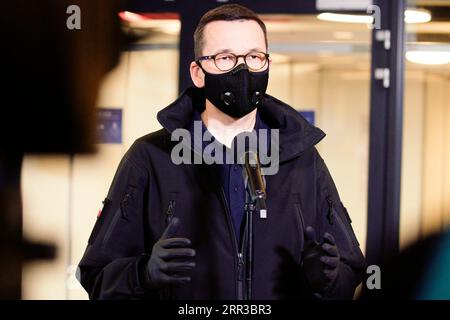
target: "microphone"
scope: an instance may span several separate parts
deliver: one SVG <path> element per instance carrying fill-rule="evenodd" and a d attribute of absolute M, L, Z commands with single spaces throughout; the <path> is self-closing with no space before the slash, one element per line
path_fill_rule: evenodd
<path fill-rule="evenodd" d="M 265 182 L 261 173 L 260 164 L 258 154 L 252 151 L 248 151 L 244 153 L 244 165 L 248 183 L 248 188 L 250 196 L 250 200 L 256 204 L 256 208 L 260 213 L 260 218 L 267 219 L 267 212 L 265 200 L 266 198 Z"/>

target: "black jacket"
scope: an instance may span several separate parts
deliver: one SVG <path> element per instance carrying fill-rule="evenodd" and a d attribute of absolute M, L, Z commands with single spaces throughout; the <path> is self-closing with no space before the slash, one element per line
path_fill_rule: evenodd
<path fill-rule="evenodd" d="M 238 270 L 237 243 L 223 191 L 213 170 L 213 165 L 199 164 L 173 165 L 170 155 L 174 144 L 171 140 L 171 132 L 178 128 L 187 128 L 191 123 L 194 108 L 203 104 L 199 89 L 189 88 L 173 103 L 158 113 L 158 119 L 164 128 L 137 139 L 124 156 L 120 163 L 104 203 L 103 210 L 94 227 L 85 253 L 80 263 L 80 281 L 92 299 L 235 299 L 239 298 L 240 276 Z M 260 116 L 270 127 L 279 129 L 280 148 L 279 169 L 278 174 L 266 176 L 268 219 L 254 218 L 254 254 L 253 299 L 280 299 L 312 296 L 300 268 L 304 241 L 304 229 L 310 224 L 321 236 L 326 230 L 335 237 L 341 258 L 340 272 L 337 279 L 327 291 L 326 298 L 351 298 L 361 278 L 365 261 L 351 226 L 351 220 L 340 198 L 327 167 L 314 146 L 326 135 L 321 130 L 311 125 L 294 109 L 267 94 L 258 110 Z M 141 279 L 153 245 L 160 238 L 169 217 L 173 215 L 179 217 L 182 223 L 177 236 L 190 238 L 196 253 L 196 267 L 190 271 L 191 282 L 185 286 L 166 288 L 155 292 L 144 289 Z"/>

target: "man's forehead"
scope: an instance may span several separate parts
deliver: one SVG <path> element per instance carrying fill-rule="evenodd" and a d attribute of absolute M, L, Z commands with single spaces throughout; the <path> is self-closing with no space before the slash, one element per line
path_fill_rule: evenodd
<path fill-rule="evenodd" d="M 215 48 L 211 54 L 224 53 L 233 53 L 238 54 L 241 52 L 238 52 L 234 49 L 232 48 L 225 47 L 221 48 Z M 245 49 L 243 53 L 254 52 L 264 52 L 266 48 L 262 47 L 255 47 L 253 48 Z M 242 51 L 241 49 L 240 51 Z"/>
<path fill-rule="evenodd" d="M 246 53 L 252 51 L 266 51 L 265 46 L 265 38 L 263 30 L 257 22 L 253 20 L 246 20 L 224 21 L 220 20 L 211 22 L 206 25 L 203 33 L 204 41 L 204 49 L 209 50 L 208 54 L 213 54 L 221 52 Z"/>

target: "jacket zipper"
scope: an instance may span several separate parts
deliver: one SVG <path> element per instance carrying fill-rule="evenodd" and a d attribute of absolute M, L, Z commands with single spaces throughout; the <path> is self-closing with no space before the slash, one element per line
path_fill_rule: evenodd
<path fill-rule="evenodd" d="M 304 218 L 302 213 L 301 207 L 299 202 L 296 202 L 295 205 L 297 209 L 298 212 L 297 217 L 298 218 L 297 220 L 300 226 L 300 244 L 301 242 L 300 248 L 300 252 L 299 257 L 297 261 L 297 263 L 299 266 L 302 262 L 302 253 L 304 249 L 305 244 L 304 237 L 306 227 L 305 226 Z"/>
<path fill-rule="evenodd" d="M 169 203 L 165 212 L 166 216 L 165 218 L 166 226 L 169 224 L 174 215 L 176 203 L 176 199 L 170 198 Z M 172 298 L 172 293 L 171 286 L 166 286 L 162 288 L 158 291 L 158 292 L 160 299 L 165 300 L 171 300 Z"/>
<path fill-rule="evenodd" d="M 168 207 L 166 211 L 166 224 L 169 224 L 173 216 L 176 203 L 176 201 L 172 199 L 172 200 L 169 201 L 169 203 Z"/>
<path fill-rule="evenodd" d="M 333 210 L 333 204 L 330 198 L 331 197 L 327 197 L 328 209 L 328 213 L 327 218 L 329 222 L 330 225 L 333 225 L 333 219 L 334 215 Z"/>
<path fill-rule="evenodd" d="M 244 282 L 245 278 L 244 273 L 244 265 L 243 250 L 239 251 L 239 246 L 236 234 L 233 227 L 231 219 L 231 214 L 229 211 L 228 203 L 225 196 L 223 188 L 221 188 L 221 197 L 223 204 L 225 207 L 227 221 L 229 230 L 232 234 L 234 251 L 237 259 L 237 275 L 238 275 L 236 284 L 238 292 L 237 297 L 238 300 L 243 300 L 247 298 L 244 295 Z"/>
<path fill-rule="evenodd" d="M 127 210 L 131 196 L 130 193 L 127 192 L 122 199 L 119 207 L 115 213 L 112 221 L 106 232 L 102 242 L 102 247 L 105 247 L 115 227 L 120 216 L 121 216 L 126 220 L 128 221 L 128 214 Z"/>
<path fill-rule="evenodd" d="M 128 220 L 128 213 L 127 211 L 130 199 L 131 199 L 131 195 L 128 193 L 126 193 L 126 194 L 121 202 L 121 209 L 122 217 L 127 220 Z"/>

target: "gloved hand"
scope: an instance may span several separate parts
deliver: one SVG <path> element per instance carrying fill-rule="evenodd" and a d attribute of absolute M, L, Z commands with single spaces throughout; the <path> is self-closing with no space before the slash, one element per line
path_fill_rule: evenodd
<path fill-rule="evenodd" d="M 305 248 L 302 255 L 303 264 L 302 267 L 306 278 L 311 287 L 312 291 L 320 295 L 326 292 L 327 288 L 336 280 L 338 274 L 340 257 L 334 237 L 326 231 L 323 236 L 323 242 L 319 243 L 316 238 L 316 234 L 314 230 L 310 225 L 306 229 L 306 237 Z"/>
<path fill-rule="evenodd" d="M 180 219 L 173 216 L 160 239 L 154 244 L 151 256 L 146 267 L 146 286 L 153 289 L 161 288 L 162 286 L 171 284 L 176 285 L 181 285 L 191 281 L 190 277 L 181 275 L 183 271 L 190 270 L 195 267 L 195 262 L 192 261 L 195 255 L 195 251 L 191 247 L 191 241 L 186 238 L 178 238 L 174 237 L 180 225 Z"/>

